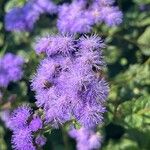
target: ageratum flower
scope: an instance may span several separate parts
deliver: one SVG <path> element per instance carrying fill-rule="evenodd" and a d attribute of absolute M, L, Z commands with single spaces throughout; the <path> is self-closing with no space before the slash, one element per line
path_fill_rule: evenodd
<path fill-rule="evenodd" d="M 18 7 L 14 8 L 7 13 L 5 17 L 5 26 L 6 30 L 11 31 L 31 31 L 33 29 L 34 25 L 39 18 L 41 14 L 46 13 L 47 13 L 51 14 L 56 13 L 57 9 L 56 5 L 52 2 L 48 0 L 30 0 L 32 1 L 28 1 L 23 7 Z"/>
<path fill-rule="evenodd" d="M 33 6 L 34 10 L 35 10 L 41 13 L 47 13 L 52 14 L 57 12 L 57 6 L 50 0 L 33 0 Z"/>
<path fill-rule="evenodd" d="M 80 130 L 73 129 L 72 128 L 69 132 L 70 137 L 74 138 L 76 140 L 77 144 L 77 149 L 80 150 L 88 150 L 99 149 L 101 146 L 101 138 L 99 134 L 100 133 L 96 133 L 92 130 L 89 130 L 82 127 L 83 128 L 78 129 Z"/>
<path fill-rule="evenodd" d="M 20 80 L 23 74 L 22 68 L 24 61 L 22 57 L 14 55 L 15 54 L 8 53 L 6 54 L 1 58 L 0 59 L 0 87 L 7 87 L 10 82 L 14 82 Z"/>
<path fill-rule="evenodd" d="M 44 110 L 46 123 L 51 125 L 52 127 L 57 128 L 61 125 L 67 121 L 71 120 L 73 118 L 77 120 L 81 125 L 87 128 L 92 128 L 103 121 L 103 113 L 105 112 L 105 108 L 103 104 L 107 97 L 109 89 L 107 83 L 104 78 L 99 75 L 98 76 L 99 72 L 105 65 L 102 54 L 102 49 L 104 46 L 102 39 L 95 35 L 93 36 L 86 36 L 76 39 L 73 36 L 57 35 L 55 36 L 48 36 L 47 40 L 51 39 L 51 41 L 48 45 L 46 53 L 47 57 L 40 64 L 35 75 L 32 80 L 32 89 L 36 92 L 37 106 L 42 108 Z M 44 39 L 45 43 L 37 42 L 38 47 L 42 47 L 44 45 L 43 49 L 47 43 L 46 38 Z"/>
<path fill-rule="evenodd" d="M 74 42 L 73 44 L 74 40 L 73 37 L 68 35 L 69 36 L 60 35 L 62 36 L 58 35 L 57 36 L 51 37 L 44 37 L 40 39 L 38 39 L 35 45 L 35 49 L 37 54 L 39 54 L 45 52 L 46 52 L 46 54 L 50 56 L 53 55 L 58 54 L 56 53 L 61 53 L 65 55 L 69 54 L 72 50 L 73 52 L 75 48 L 74 47 Z M 61 40 L 62 44 L 58 44 Z"/>
<path fill-rule="evenodd" d="M 30 116 L 32 112 L 30 107 L 26 105 L 21 106 L 23 107 L 19 107 L 13 111 L 13 113 L 11 114 L 9 123 L 11 127 L 11 130 L 17 130 L 26 126 L 28 119 Z"/>
<path fill-rule="evenodd" d="M 115 26 L 119 25 L 122 21 L 123 15 L 121 11 L 120 12 L 119 8 L 105 3 L 103 2 L 99 2 L 101 3 L 95 2 L 97 3 L 93 3 L 91 6 L 90 11 L 92 16 L 90 17 L 93 18 L 94 22 L 97 24 L 104 22 L 107 25 L 111 27 L 111 26 Z"/>
<path fill-rule="evenodd" d="M 85 33 L 90 31 L 91 30 L 91 26 L 93 23 L 93 22 L 90 17 L 88 17 L 89 15 L 86 9 L 86 2 L 82 0 L 81 1 L 75 0 L 70 4 L 63 4 L 63 5 L 59 7 L 58 16 L 58 20 L 57 25 L 58 29 L 62 32 L 69 33 Z"/>
<path fill-rule="evenodd" d="M 43 125 L 43 123 L 40 117 L 36 115 L 33 114 L 32 110 L 29 106 L 23 105 L 14 110 L 12 114 L 9 117 L 9 128 L 13 131 L 12 142 L 12 146 L 14 149 L 15 150 L 36 150 L 36 147 L 40 145 L 42 146 L 46 143 L 46 139 L 41 135 L 40 137 L 34 133 L 36 132 L 37 134 L 39 130 L 42 129 Z M 37 143 L 35 144 L 32 143 Z"/>
<path fill-rule="evenodd" d="M 66 3 L 59 7 L 57 25 L 59 31 L 67 33 L 87 33 L 91 31 L 93 25 L 102 23 L 103 21 L 106 25 L 110 26 L 114 26 L 119 25 L 122 21 L 122 17 L 123 17 L 122 13 L 119 9 L 118 7 L 113 6 L 114 0 L 97 0 L 90 3 L 87 2 L 89 1 L 79 0 L 73 0 L 71 4 L 66 4 Z"/>
<path fill-rule="evenodd" d="M 13 147 L 15 150 L 25 150 L 23 149 L 30 150 L 36 150 L 36 147 L 34 146 L 32 140 L 33 142 L 33 137 L 31 132 L 29 128 L 27 127 L 25 127 L 21 129 L 16 131 L 15 133 L 15 130 L 12 137 L 12 141 Z"/>

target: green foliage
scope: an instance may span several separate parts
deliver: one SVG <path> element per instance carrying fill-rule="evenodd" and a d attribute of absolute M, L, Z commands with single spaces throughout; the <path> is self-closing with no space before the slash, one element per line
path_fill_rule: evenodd
<path fill-rule="evenodd" d="M 141 46 L 140 47 L 143 54 L 150 56 L 150 27 L 147 27 L 144 32 L 145 33 L 141 33 L 143 34 L 138 38 L 138 42 Z M 150 17 L 149 20 L 150 22 Z"/>

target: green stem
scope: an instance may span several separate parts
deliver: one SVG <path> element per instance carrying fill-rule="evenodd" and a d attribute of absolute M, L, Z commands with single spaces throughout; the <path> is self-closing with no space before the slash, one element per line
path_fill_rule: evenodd
<path fill-rule="evenodd" d="M 66 132 L 64 128 L 61 128 L 63 138 L 63 142 L 65 147 L 65 150 L 70 150 L 69 147 L 68 137 Z"/>

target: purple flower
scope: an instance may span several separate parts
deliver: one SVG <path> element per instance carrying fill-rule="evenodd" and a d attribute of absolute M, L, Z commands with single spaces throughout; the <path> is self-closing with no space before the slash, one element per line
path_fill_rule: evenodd
<path fill-rule="evenodd" d="M 36 134 L 34 134 L 39 132 L 39 130 L 43 128 L 43 123 L 40 117 L 34 114 L 29 106 L 23 105 L 25 106 L 21 106 L 15 110 L 13 112 L 9 118 L 10 121 L 8 121 L 9 123 L 9 127 L 12 131 L 13 132 L 12 141 L 12 147 L 16 150 L 36 150 L 36 146 L 39 146 L 39 144 L 42 144 L 40 145 L 41 147 L 46 141 L 47 140 L 43 138 L 45 137 L 40 136 L 40 137 Z M 37 141 L 32 141 L 35 140 Z M 38 141 L 39 143 L 36 142 Z M 38 145 L 36 145 L 37 143 Z"/>
<path fill-rule="evenodd" d="M 121 10 L 120 12 L 118 7 L 102 7 L 101 13 L 102 19 L 108 26 L 114 26 L 119 25 L 122 21 L 123 16 Z"/>
<path fill-rule="evenodd" d="M 51 2 L 52 1 L 44 0 L 30 0 L 32 1 L 28 1 L 24 6 L 19 8 L 19 7 L 14 8 L 7 13 L 5 17 L 5 26 L 6 30 L 11 31 L 31 31 L 33 29 L 35 22 L 39 19 L 40 15 L 41 14 L 46 12 L 51 14 L 56 13 L 57 9 L 56 5 Z"/>
<path fill-rule="evenodd" d="M 44 136 L 40 135 L 38 135 L 35 140 L 35 143 L 41 147 L 45 145 L 46 142 L 46 138 Z"/>
<path fill-rule="evenodd" d="M 81 0 L 81 1 L 74 0 L 70 5 L 68 4 L 64 4 L 59 8 L 58 17 L 57 25 L 58 29 L 62 32 L 69 33 L 80 33 L 89 32 L 91 30 L 91 26 L 93 23 L 93 21 L 88 17 L 89 15 L 85 8 L 86 8 L 86 2 Z"/>
<path fill-rule="evenodd" d="M 29 106 L 25 105 L 24 105 L 22 106 L 21 106 L 14 110 L 10 117 L 10 122 L 9 120 L 10 127 L 13 131 L 14 129 L 14 131 L 24 127 L 27 126 L 27 121 L 30 116 L 31 116 L 32 112 L 31 108 Z"/>
<path fill-rule="evenodd" d="M 33 0 L 33 6 L 34 10 L 39 12 L 42 13 L 46 13 L 44 12 L 52 14 L 57 12 L 57 6 L 50 0 Z"/>
<path fill-rule="evenodd" d="M 103 114 L 105 111 L 105 107 L 100 104 L 96 103 L 94 104 L 90 104 L 92 105 L 87 104 L 86 106 L 82 105 L 84 106 L 80 108 L 80 112 L 76 111 L 75 115 L 78 121 L 83 127 L 88 128 L 93 128 L 97 126 L 95 125 L 101 124 L 103 120 Z"/>
<path fill-rule="evenodd" d="M 29 125 L 30 130 L 35 132 L 36 131 L 40 129 L 42 129 L 43 125 L 42 126 L 42 121 L 40 117 L 36 116 L 37 117 L 34 117 L 31 121 Z"/>
<path fill-rule="evenodd" d="M 37 39 L 35 44 L 34 47 L 35 50 L 37 54 L 44 53 L 46 52 L 51 42 L 51 38 L 49 37 L 43 37 L 38 39 Z"/>
<path fill-rule="evenodd" d="M 11 31 L 30 31 L 33 27 L 34 24 L 37 20 L 39 16 L 39 13 L 34 11 L 32 8 L 32 7 L 31 3 L 27 3 L 24 7 L 20 8 L 18 7 L 14 8 L 6 14 L 5 19 L 5 26 L 6 30 Z"/>
<path fill-rule="evenodd" d="M 36 103 L 38 107 L 42 107 L 45 113 L 46 123 L 51 125 L 52 127 L 56 128 L 68 121 L 74 118 L 83 126 L 87 128 L 94 127 L 100 123 L 102 123 L 103 115 L 105 111 L 105 107 L 103 105 L 108 95 L 109 88 L 106 82 L 98 73 L 104 66 L 104 62 L 101 49 L 105 46 L 104 45 L 99 37 L 95 35 L 90 37 L 86 36 L 79 39 L 75 39 L 74 37 L 66 35 L 66 36 L 59 35 L 55 36 L 49 36 L 48 39 L 51 39 L 46 51 L 48 54 L 48 58 L 45 58 L 40 64 L 35 75 L 32 80 L 32 88 L 36 93 L 36 97 L 37 101 Z M 92 68 L 96 66 L 96 70 Z"/>
<path fill-rule="evenodd" d="M 16 131 L 15 133 L 14 131 L 12 138 L 12 142 L 13 146 L 12 147 L 16 150 L 36 150 L 35 146 L 33 144 L 33 139 L 32 134 L 29 128 L 27 127 L 25 127 L 21 129 Z"/>
<path fill-rule="evenodd" d="M 55 35 L 57 36 L 49 37 L 44 37 L 38 40 L 37 41 L 35 45 L 35 49 L 38 55 L 39 54 L 43 52 L 46 52 L 48 56 L 54 55 L 60 53 L 64 54 L 65 55 L 69 54 L 70 52 L 74 51 L 75 47 L 74 49 L 74 40 L 72 36 L 66 35 L 67 36 L 61 35 L 61 36 L 59 35 Z M 58 43 L 61 41 L 61 42 L 59 45 Z"/>
<path fill-rule="evenodd" d="M 77 144 L 77 150 L 88 150 L 99 149 L 101 146 L 101 138 L 99 134 L 100 133 L 96 133 L 92 130 L 87 129 L 82 127 L 82 129 L 81 127 L 78 131 L 77 129 L 72 129 L 69 131 L 69 135 L 76 140 Z"/>
<path fill-rule="evenodd" d="M 86 50 L 87 52 L 87 50 L 91 51 L 92 49 L 92 51 L 95 50 L 99 50 L 100 48 L 104 48 L 105 45 L 104 44 L 101 38 L 96 35 L 91 36 L 90 37 L 88 36 L 82 36 L 79 40 L 79 44 L 78 45 L 81 50 Z"/>
<path fill-rule="evenodd" d="M 111 5 L 116 1 L 114 0 L 96 0 L 97 3 L 101 5 Z"/>
<path fill-rule="evenodd" d="M 14 82 L 20 80 L 23 74 L 22 68 L 24 61 L 21 57 L 17 56 L 13 55 L 15 54 L 8 53 L 4 55 L 3 58 L 0 58 L 0 87 L 7 87 L 9 83 L 9 82 L 14 81 Z"/>
<path fill-rule="evenodd" d="M 92 2 L 94 3 L 88 3 L 87 1 L 81 0 L 75 0 L 70 4 L 66 4 L 66 3 L 59 7 L 58 15 L 57 26 L 59 30 L 60 31 L 64 33 L 87 33 L 91 31 L 93 25 L 103 23 L 101 22 L 105 22 L 108 26 L 114 26 L 119 25 L 122 21 L 122 15 L 121 11 L 119 11 L 118 7 L 115 7 L 113 6 L 114 0 L 97 0 Z"/>

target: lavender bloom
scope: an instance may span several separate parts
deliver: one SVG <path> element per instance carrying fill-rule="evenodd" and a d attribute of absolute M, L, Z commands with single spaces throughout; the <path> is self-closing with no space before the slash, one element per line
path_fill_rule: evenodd
<path fill-rule="evenodd" d="M 35 43 L 34 48 L 37 54 L 44 53 L 46 52 L 48 48 L 50 43 L 51 43 L 51 38 L 47 37 L 42 37 L 44 38 L 37 39 L 36 44 Z"/>
<path fill-rule="evenodd" d="M 93 23 L 93 21 L 88 17 L 89 15 L 85 8 L 86 8 L 86 2 L 81 0 L 82 1 L 75 0 L 69 5 L 70 4 L 65 4 L 61 6 L 60 6 L 58 14 L 58 20 L 57 24 L 58 28 L 61 32 L 70 33 L 80 33 L 89 32 Z"/>
<path fill-rule="evenodd" d="M 40 15 L 41 14 L 46 12 L 51 14 L 56 13 L 57 9 L 56 5 L 51 2 L 52 1 L 46 0 L 41 0 L 35 1 L 37 0 L 30 0 L 32 1 L 28 1 L 24 6 L 19 8 L 19 7 L 14 8 L 7 13 L 5 17 L 5 26 L 6 30 L 11 31 L 31 31 L 33 29 L 35 22 L 39 19 Z"/>
<path fill-rule="evenodd" d="M 77 144 L 77 150 L 88 150 L 99 149 L 101 146 L 101 138 L 99 134 L 94 132 L 95 131 L 84 129 L 86 128 L 80 128 L 79 130 L 73 129 L 69 131 L 69 133 L 70 137 L 74 138 L 76 140 Z"/>
<path fill-rule="evenodd" d="M 121 10 L 120 12 L 118 7 L 102 7 L 101 14 L 102 17 L 101 17 L 104 22 L 109 26 L 114 26 L 118 25 L 122 22 L 122 18 L 123 16 Z"/>
<path fill-rule="evenodd" d="M 16 131 L 18 132 L 14 132 L 12 137 L 12 141 L 13 147 L 15 150 L 25 150 L 23 149 L 28 150 L 36 150 L 36 149 L 32 142 L 33 141 L 32 136 L 32 134 L 29 128 L 27 127 L 25 127 L 19 130 Z"/>
<path fill-rule="evenodd" d="M 7 31 L 11 31 L 18 30 L 22 31 L 23 30 L 28 30 L 28 28 L 25 23 L 24 20 L 24 16 L 23 12 L 21 8 L 15 8 L 11 10 L 11 11 L 6 14 L 5 19 L 5 27 Z"/>
<path fill-rule="evenodd" d="M 91 14 L 91 18 L 93 18 L 93 21 L 97 24 L 104 22 L 107 25 L 111 27 L 111 26 L 115 26 L 119 25 L 122 21 L 123 15 L 121 11 L 120 11 L 118 7 L 110 6 L 112 5 L 107 5 L 103 3 L 97 4 L 99 3 L 93 3 L 93 6 L 92 4 L 90 10 Z"/>
<path fill-rule="evenodd" d="M 103 118 L 103 113 L 105 112 L 105 108 L 103 104 L 107 97 L 109 89 L 106 81 L 97 73 L 104 67 L 104 63 L 101 50 L 104 46 L 100 38 L 95 35 L 90 37 L 86 36 L 81 38 L 77 40 L 71 36 L 66 36 L 59 35 L 50 37 L 50 35 L 47 40 L 51 39 L 51 41 L 48 45 L 46 52 L 48 51 L 48 57 L 43 60 L 38 68 L 36 73 L 32 80 L 32 88 L 36 93 L 36 97 L 37 101 L 36 103 L 38 107 L 42 107 L 45 113 L 46 123 L 51 125 L 52 127 L 57 128 L 64 123 L 74 118 L 83 126 L 87 128 L 92 128 L 102 122 Z M 35 46 L 40 47 L 41 40 Z M 44 46 L 47 42 L 45 38 Z M 96 70 L 92 68 L 96 66 Z"/>
<path fill-rule="evenodd" d="M 52 14 L 57 12 L 57 6 L 50 0 L 33 0 L 33 8 L 34 10 L 39 12 L 41 14 L 42 13 L 46 13 L 44 12 Z"/>
<path fill-rule="evenodd" d="M 114 0 L 96 0 L 97 3 L 101 5 L 111 5 L 116 1 Z"/>
<path fill-rule="evenodd" d="M 75 49 L 74 46 L 74 41 L 73 37 L 68 35 L 69 36 L 65 35 L 67 36 L 61 35 L 62 36 L 55 35 L 57 36 L 49 37 L 44 37 L 40 39 L 38 39 L 35 45 L 35 50 L 37 54 L 41 54 L 40 53 L 46 52 L 48 56 L 53 55 L 55 55 L 57 53 L 61 53 L 65 55 L 69 54 L 69 53 Z M 60 42 L 61 40 L 61 44 L 57 44 Z"/>
<path fill-rule="evenodd" d="M 45 145 L 46 142 L 46 138 L 44 136 L 40 135 L 38 135 L 35 140 L 35 143 L 41 147 Z"/>
<path fill-rule="evenodd" d="M 97 50 L 101 48 L 105 48 L 103 47 L 105 46 L 101 38 L 95 35 L 89 37 L 88 36 L 82 37 L 79 39 L 79 44 L 78 45 L 81 50 L 85 50 L 83 49 L 87 50 L 88 48 L 89 52 L 91 50 Z"/>
<path fill-rule="evenodd" d="M 42 129 L 43 124 L 42 126 L 42 120 L 38 117 L 34 117 L 30 123 L 29 126 L 30 130 L 35 132 L 36 131 L 40 129 Z"/>
<path fill-rule="evenodd" d="M 30 107 L 28 106 L 21 106 L 15 110 L 9 118 L 9 128 L 13 131 L 12 142 L 13 148 L 16 150 L 25 150 L 23 149 L 30 150 L 36 150 L 36 146 L 40 146 L 39 145 L 39 144 L 44 145 L 44 144 L 46 141 L 43 136 L 40 136 L 40 137 L 33 133 L 38 133 L 39 130 L 42 129 L 43 125 L 43 123 L 40 117 L 36 115 L 36 116 L 31 113 L 33 113 Z M 38 145 L 36 145 L 37 143 Z"/>
<path fill-rule="evenodd" d="M 25 5 L 25 6 L 21 8 L 15 7 L 17 8 L 14 8 L 9 12 L 6 14 L 5 19 L 5 26 L 6 30 L 11 31 L 30 31 L 33 27 L 34 23 L 36 22 L 39 17 L 39 13 L 33 10 L 32 3 L 30 2 L 26 4 Z"/>
<path fill-rule="evenodd" d="M 7 87 L 9 83 L 9 82 L 13 81 L 14 82 L 20 80 L 23 74 L 22 68 L 24 61 L 21 57 L 17 56 L 13 55 L 15 54 L 8 53 L 4 55 L 3 58 L 0 58 L 0 87 Z"/>
<path fill-rule="evenodd" d="M 93 1 L 93 3 L 92 4 L 82 0 L 75 0 L 70 4 L 63 4 L 63 5 L 59 7 L 57 25 L 59 31 L 66 33 L 87 33 L 91 31 L 93 25 L 102 23 L 102 22 L 106 23 L 106 25 L 110 26 L 114 26 L 119 25 L 122 21 L 122 15 L 121 11 L 119 11 L 118 7 L 115 7 L 113 6 L 114 0 L 99 0 Z"/>
<path fill-rule="evenodd" d="M 97 127 L 95 126 L 101 123 L 102 123 L 103 119 L 103 113 L 105 112 L 105 108 L 99 104 L 97 103 L 92 105 L 90 105 L 92 106 L 88 105 L 84 107 L 84 105 L 81 110 L 80 108 L 80 112 L 77 112 L 76 110 L 76 117 L 80 124 L 86 128 L 92 128 Z"/>
<path fill-rule="evenodd" d="M 31 113 L 31 108 L 28 106 L 24 105 L 24 106 L 19 107 L 15 110 L 13 110 L 15 111 L 11 114 L 9 123 L 12 130 L 14 130 L 14 131 L 24 127 L 27 126 L 27 121 L 30 116 L 32 112 Z"/>

